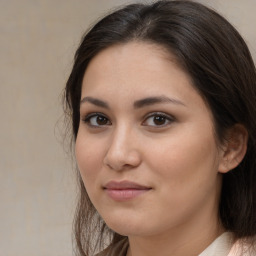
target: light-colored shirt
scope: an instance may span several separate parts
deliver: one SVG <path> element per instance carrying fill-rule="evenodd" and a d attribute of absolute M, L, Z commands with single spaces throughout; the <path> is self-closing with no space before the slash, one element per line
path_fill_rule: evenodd
<path fill-rule="evenodd" d="M 238 241 L 234 243 L 233 241 L 233 237 L 232 233 L 228 232 L 225 232 L 217 238 L 201 253 L 197 256 L 256 256 L 256 252 L 249 251 L 246 247 L 246 245 L 242 245 L 242 244 L 238 239 Z M 120 241 L 116 244 L 114 246 L 110 246 L 106 249 L 95 256 L 126 256 L 129 245 L 128 239 L 124 237 L 124 239 Z"/>
<path fill-rule="evenodd" d="M 233 238 L 231 233 L 229 232 L 225 232 L 213 241 L 199 256 L 232 256 L 228 254 L 231 250 L 233 243 Z"/>

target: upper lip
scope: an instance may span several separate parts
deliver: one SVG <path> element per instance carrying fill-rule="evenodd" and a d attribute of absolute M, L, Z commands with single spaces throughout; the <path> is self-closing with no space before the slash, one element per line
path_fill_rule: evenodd
<path fill-rule="evenodd" d="M 103 186 L 104 189 L 121 190 L 129 189 L 146 190 L 151 189 L 151 187 L 139 184 L 131 181 L 126 181 L 127 180 L 123 181 L 111 181 L 107 183 L 107 184 Z"/>

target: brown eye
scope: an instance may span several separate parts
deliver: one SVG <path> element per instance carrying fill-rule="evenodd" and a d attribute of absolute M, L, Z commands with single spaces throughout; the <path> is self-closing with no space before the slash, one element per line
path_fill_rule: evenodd
<path fill-rule="evenodd" d="M 96 119 L 96 123 L 99 125 L 107 125 L 108 121 L 108 119 L 106 117 L 102 116 L 97 116 Z"/>
<path fill-rule="evenodd" d="M 145 126 L 155 127 L 157 128 L 164 127 L 172 123 L 175 120 L 172 117 L 163 113 L 152 113 L 151 115 L 146 118 L 142 125 Z"/>
<path fill-rule="evenodd" d="M 84 122 L 88 124 L 89 126 L 94 127 L 98 127 L 110 125 L 111 123 L 108 118 L 102 115 L 98 114 L 92 114 L 88 116 L 84 119 Z"/>
<path fill-rule="evenodd" d="M 166 117 L 160 116 L 155 116 L 154 118 L 153 116 L 153 121 L 155 125 L 164 125 L 166 121 Z"/>

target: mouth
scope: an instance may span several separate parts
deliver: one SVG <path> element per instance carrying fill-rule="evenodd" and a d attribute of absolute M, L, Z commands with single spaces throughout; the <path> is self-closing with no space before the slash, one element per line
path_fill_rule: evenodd
<path fill-rule="evenodd" d="M 147 193 L 153 188 L 130 181 L 123 181 L 119 182 L 113 181 L 109 181 L 103 188 L 107 195 L 112 199 L 116 201 L 125 201 L 134 199 L 141 195 Z"/>

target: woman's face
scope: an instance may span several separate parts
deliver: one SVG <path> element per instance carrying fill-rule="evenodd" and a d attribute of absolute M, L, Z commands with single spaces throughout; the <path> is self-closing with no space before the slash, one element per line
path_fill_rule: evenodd
<path fill-rule="evenodd" d="M 142 236 L 166 234 L 176 229 L 180 230 L 197 225 L 206 226 L 217 221 L 218 204 L 221 181 L 218 169 L 222 159 L 222 155 L 216 143 L 211 112 L 192 85 L 189 77 L 175 62 L 174 58 L 159 46 L 147 43 L 132 42 L 111 47 L 99 53 L 90 63 L 85 73 L 82 85 L 80 110 L 81 118 L 76 143 L 76 156 L 80 172 L 88 194 L 95 207 L 110 228 L 121 234 L 131 236 Z"/>

